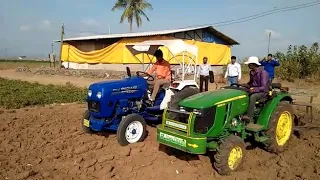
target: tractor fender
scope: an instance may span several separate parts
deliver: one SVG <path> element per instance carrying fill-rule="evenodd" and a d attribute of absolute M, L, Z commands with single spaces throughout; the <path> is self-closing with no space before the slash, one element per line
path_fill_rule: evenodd
<path fill-rule="evenodd" d="M 267 102 L 261 111 L 257 120 L 257 124 L 262 125 L 265 129 L 268 128 L 269 120 L 270 119 L 273 112 L 277 107 L 280 101 L 287 101 L 291 103 L 293 100 L 291 96 L 287 93 L 279 93 L 271 100 Z"/>

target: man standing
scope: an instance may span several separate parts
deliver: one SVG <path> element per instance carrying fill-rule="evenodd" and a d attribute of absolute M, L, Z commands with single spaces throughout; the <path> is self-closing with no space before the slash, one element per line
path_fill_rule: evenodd
<path fill-rule="evenodd" d="M 260 62 L 263 67 L 264 65 L 264 69 L 268 72 L 269 78 L 269 84 L 271 84 L 274 78 L 274 71 L 275 67 L 280 66 L 280 64 L 278 60 L 274 58 L 273 58 L 272 54 L 268 54 L 267 61 L 265 57 L 261 62 Z"/>
<path fill-rule="evenodd" d="M 199 65 L 199 67 L 197 75 L 199 77 L 200 75 L 200 92 L 203 92 L 203 81 L 205 85 L 205 91 L 208 91 L 209 75 L 209 71 L 212 71 L 212 69 L 211 65 L 207 63 L 208 59 L 209 58 L 205 57 L 203 59 L 203 64 Z"/>
<path fill-rule="evenodd" d="M 231 63 L 227 65 L 227 69 L 225 73 L 225 78 L 227 78 L 228 85 L 230 86 L 231 84 L 235 84 L 239 82 L 241 78 L 241 66 L 240 64 L 236 62 L 236 58 L 237 57 L 233 56 L 231 58 Z"/>
<path fill-rule="evenodd" d="M 260 65 L 258 57 L 252 56 L 253 57 L 249 57 L 248 61 L 244 63 L 249 65 L 248 66 L 250 70 L 251 68 L 250 75 L 250 81 L 245 85 L 248 88 L 250 97 L 249 102 L 247 113 L 246 115 L 242 117 L 243 120 L 247 120 L 251 121 L 253 117 L 254 113 L 255 107 L 256 102 L 266 97 L 269 91 L 268 80 L 269 79 L 267 71 L 266 71 L 261 67 L 259 67 Z"/>
<path fill-rule="evenodd" d="M 151 74 L 155 72 L 156 73 L 156 77 L 154 81 L 148 81 L 149 84 L 153 84 L 154 85 L 150 100 L 151 100 L 153 103 L 155 99 L 161 85 L 168 84 L 172 83 L 171 82 L 171 74 L 170 63 L 167 61 L 163 59 L 163 53 L 161 50 L 157 50 L 154 55 L 156 57 L 157 61 L 150 70 L 147 71 L 147 73 L 151 75 Z"/>

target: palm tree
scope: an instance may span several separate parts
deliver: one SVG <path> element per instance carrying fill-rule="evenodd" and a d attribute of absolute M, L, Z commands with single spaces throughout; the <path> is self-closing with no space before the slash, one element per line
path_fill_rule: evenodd
<path fill-rule="evenodd" d="M 115 4 L 112 9 L 112 11 L 115 11 L 117 9 L 124 9 L 123 13 L 121 17 L 120 22 L 121 24 L 126 19 L 128 19 L 128 23 L 130 24 L 130 32 L 132 32 L 132 28 L 133 20 L 135 20 L 138 28 L 142 25 L 142 20 L 141 16 L 143 16 L 149 21 L 150 21 L 144 11 L 146 9 L 152 9 L 152 5 L 145 0 L 118 0 Z"/>

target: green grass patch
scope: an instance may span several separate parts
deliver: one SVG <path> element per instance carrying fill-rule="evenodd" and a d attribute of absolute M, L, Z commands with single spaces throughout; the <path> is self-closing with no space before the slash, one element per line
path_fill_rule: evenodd
<path fill-rule="evenodd" d="M 13 69 L 14 69 L 18 67 L 27 67 L 31 68 L 46 67 L 50 67 L 50 62 L 48 61 L 44 61 L 26 60 L 1 60 L 0 58 L 0 70 Z M 56 67 L 58 64 L 59 63 L 56 63 Z M 52 65 L 53 67 L 53 64 Z"/>
<path fill-rule="evenodd" d="M 77 87 L 71 84 L 61 85 L 45 85 L 37 83 L 32 83 L 24 81 L 16 80 L 11 80 L 3 78 L 0 78 L 0 106 L 9 109 L 15 109 L 24 107 L 29 106 L 50 104 L 57 103 L 64 103 L 79 102 L 83 101 L 87 93 L 87 89 Z"/>

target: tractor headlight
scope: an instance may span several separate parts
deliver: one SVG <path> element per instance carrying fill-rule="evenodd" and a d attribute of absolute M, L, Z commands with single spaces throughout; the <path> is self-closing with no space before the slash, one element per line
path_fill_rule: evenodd
<path fill-rule="evenodd" d="M 197 115 L 201 115 L 201 111 L 196 109 L 195 110 L 194 108 L 193 113 Z"/>
<path fill-rule="evenodd" d="M 180 111 L 185 112 L 186 110 L 182 107 L 180 107 Z"/>
<path fill-rule="evenodd" d="M 99 91 L 96 95 L 98 99 L 99 98 L 100 99 L 102 97 L 102 93 L 100 92 Z"/>
<path fill-rule="evenodd" d="M 88 96 L 91 97 L 92 93 L 92 91 L 90 90 L 88 90 Z"/>

